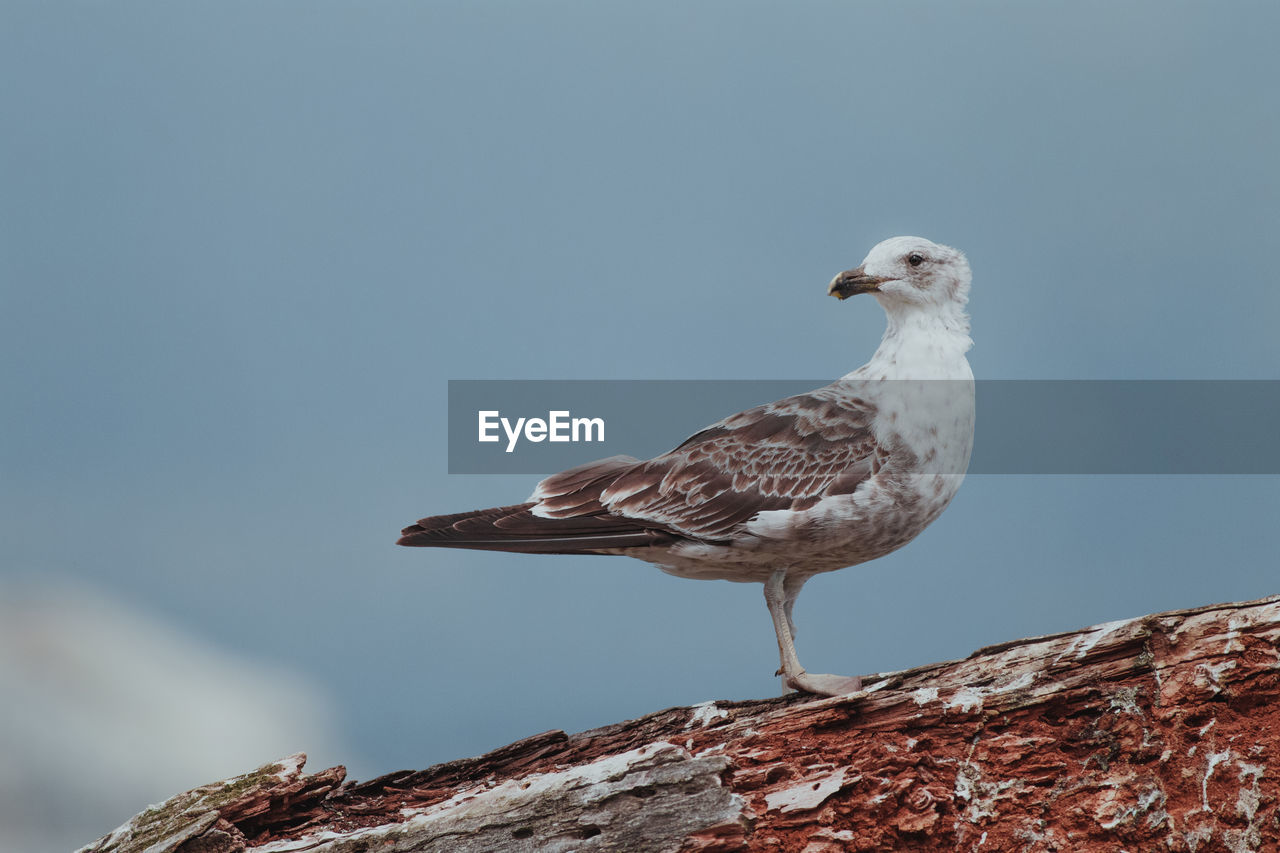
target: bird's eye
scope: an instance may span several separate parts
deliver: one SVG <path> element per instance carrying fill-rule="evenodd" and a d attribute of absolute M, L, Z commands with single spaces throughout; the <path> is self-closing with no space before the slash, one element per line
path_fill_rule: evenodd
<path fill-rule="evenodd" d="M 925 261 L 924 257 L 918 253 L 913 253 L 908 256 L 907 260 L 912 267 L 918 267 Z"/>

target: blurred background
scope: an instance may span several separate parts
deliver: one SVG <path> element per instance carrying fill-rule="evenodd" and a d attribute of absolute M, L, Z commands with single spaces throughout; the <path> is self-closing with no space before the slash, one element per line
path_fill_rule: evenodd
<path fill-rule="evenodd" d="M 446 380 L 489 378 L 833 378 L 864 362 L 879 341 L 884 317 L 873 301 L 835 302 L 825 284 L 886 236 L 915 233 L 966 250 L 974 270 L 972 367 L 980 378 L 1279 378 L 1280 90 L 1280 7 L 1272 3 L 666 3 L 5 2 L 0 9 L 0 850 L 40 853 L 77 847 L 177 791 L 305 750 L 312 770 L 343 762 L 358 779 L 475 754 L 546 729 L 583 730 L 674 705 L 775 695 L 776 649 L 759 586 L 677 580 L 637 561 L 396 549 L 398 528 L 422 516 L 522 500 L 536 477 L 447 475 Z M 973 475 L 947 513 L 912 545 L 875 563 L 813 580 L 797 607 L 802 658 L 816 671 L 866 674 L 956 657 L 988 643 L 1167 609 L 1280 593 L 1276 556 L 1280 485 L 1275 477 L 1081 477 Z"/>

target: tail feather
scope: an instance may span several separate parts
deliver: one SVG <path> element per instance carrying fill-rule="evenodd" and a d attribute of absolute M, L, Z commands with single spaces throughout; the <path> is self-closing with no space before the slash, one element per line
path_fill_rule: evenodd
<path fill-rule="evenodd" d="M 643 526 L 635 521 L 610 515 L 606 513 L 566 518 L 545 518 L 532 514 L 533 502 L 425 518 L 403 529 L 397 544 L 418 547 L 437 547 L 534 553 L 563 554 L 589 553 L 670 543 L 677 538 L 669 532 Z"/>

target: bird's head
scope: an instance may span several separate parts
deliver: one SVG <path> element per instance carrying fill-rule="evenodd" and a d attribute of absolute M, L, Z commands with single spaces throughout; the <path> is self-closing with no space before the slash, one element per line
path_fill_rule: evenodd
<path fill-rule="evenodd" d="M 971 277 L 969 265 L 963 253 L 951 247 L 940 245 L 919 237 L 901 236 L 885 240 L 873 247 L 859 267 L 838 274 L 830 283 L 828 293 L 842 299 L 861 293 L 872 293 L 886 310 L 893 313 L 918 309 L 962 309 L 967 301 Z"/>

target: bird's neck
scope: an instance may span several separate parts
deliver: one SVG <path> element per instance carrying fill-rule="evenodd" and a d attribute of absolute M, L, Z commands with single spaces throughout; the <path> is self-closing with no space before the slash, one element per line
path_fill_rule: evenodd
<path fill-rule="evenodd" d="M 961 308 L 936 312 L 910 311 L 887 311 L 888 324 L 880 345 L 869 362 L 849 376 L 882 379 L 972 379 L 972 373 L 964 355 L 972 347 L 968 316 Z"/>

